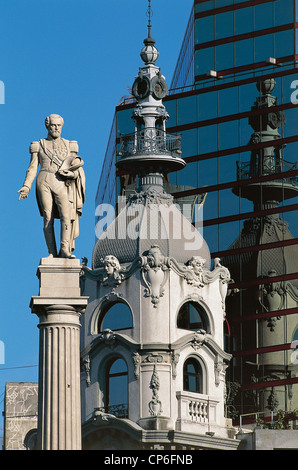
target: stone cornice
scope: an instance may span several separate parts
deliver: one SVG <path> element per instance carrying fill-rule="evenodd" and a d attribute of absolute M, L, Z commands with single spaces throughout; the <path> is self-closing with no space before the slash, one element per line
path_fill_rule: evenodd
<path fill-rule="evenodd" d="M 152 444 L 158 442 L 161 444 L 172 444 L 181 445 L 189 447 L 195 447 L 216 450 L 237 450 L 240 441 L 231 438 L 217 437 L 216 435 L 210 436 L 202 434 L 172 430 L 146 430 L 142 428 L 137 424 L 128 419 L 118 418 L 113 415 L 95 410 L 92 418 L 85 422 L 82 427 L 83 439 L 97 432 L 98 429 L 116 430 L 121 431 L 129 435 L 133 439 L 143 444 Z M 156 422 L 161 418 L 157 417 Z M 96 441 L 96 433 L 95 438 Z"/>

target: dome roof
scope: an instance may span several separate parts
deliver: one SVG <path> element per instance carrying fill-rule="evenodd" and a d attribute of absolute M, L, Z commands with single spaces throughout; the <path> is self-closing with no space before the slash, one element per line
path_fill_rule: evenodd
<path fill-rule="evenodd" d="M 269 273 L 273 271 L 278 275 L 282 275 L 296 273 L 297 269 L 297 263 L 298 249 L 296 244 L 285 246 L 279 246 L 259 251 L 251 251 L 247 250 L 240 254 L 229 255 L 221 259 L 222 263 L 230 270 L 231 274 L 234 279 L 238 278 L 239 269 L 240 263 L 243 267 L 242 276 L 242 281 L 249 281 L 256 278 L 267 277 Z M 268 245 L 288 240 L 292 240 L 293 237 L 289 230 L 288 225 L 278 214 L 267 216 L 263 219 L 259 218 L 249 219 L 244 223 L 244 227 L 240 235 L 229 248 L 229 250 L 235 250 L 243 248 L 251 248 L 257 246 Z M 292 284 L 297 285 L 297 280 L 291 280 Z"/>
<path fill-rule="evenodd" d="M 121 264 L 131 262 L 136 258 L 142 255 L 154 245 L 158 245 L 164 256 L 175 258 L 178 262 L 185 263 L 194 256 L 200 256 L 206 260 L 206 267 L 210 269 L 210 253 L 207 245 L 200 233 L 183 215 L 177 206 L 172 201 L 172 196 L 165 193 L 161 194 L 153 191 L 148 191 L 144 193 L 137 193 L 131 197 L 128 204 L 100 236 L 95 245 L 92 260 L 92 268 L 97 269 L 103 266 L 104 256 L 111 255 L 116 257 Z"/>

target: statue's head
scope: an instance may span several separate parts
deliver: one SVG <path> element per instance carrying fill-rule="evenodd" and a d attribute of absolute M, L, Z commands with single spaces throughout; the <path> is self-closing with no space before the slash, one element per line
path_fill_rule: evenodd
<path fill-rule="evenodd" d="M 121 268 L 120 264 L 118 260 L 115 256 L 111 255 L 106 255 L 103 261 L 104 268 L 106 272 L 109 276 L 113 274 L 114 274 L 115 271 L 119 271 Z"/>
<path fill-rule="evenodd" d="M 64 122 L 63 118 L 59 115 L 55 114 L 50 114 L 52 115 L 47 116 L 45 120 L 45 125 L 48 131 L 49 136 L 50 136 L 54 139 L 56 139 L 60 137 L 64 123 Z"/>

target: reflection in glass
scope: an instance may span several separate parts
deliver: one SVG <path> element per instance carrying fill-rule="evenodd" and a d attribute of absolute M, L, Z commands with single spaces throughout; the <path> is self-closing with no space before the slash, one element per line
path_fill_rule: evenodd
<path fill-rule="evenodd" d="M 198 139 L 197 135 L 198 133 L 197 129 L 189 129 L 191 130 L 181 132 L 182 150 L 182 156 L 183 158 L 196 155 L 198 154 Z"/>
<path fill-rule="evenodd" d="M 217 117 L 217 92 L 215 91 L 216 92 L 203 93 L 199 95 L 198 96 L 198 117 L 199 121 L 202 121 L 215 118 Z"/>
<path fill-rule="evenodd" d="M 239 136 L 238 130 L 239 124 L 237 119 L 236 121 L 232 121 L 220 123 L 218 126 L 218 146 L 219 150 L 222 150 L 227 149 L 231 147 L 237 147 L 238 145 L 238 134 Z"/>
<path fill-rule="evenodd" d="M 128 374 L 126 362 L 122 359 L 118 358 L 108 365 L 107 373 L 106 388 L 106 401 L 105 405 L 106 411 L 117 416 L 122 417 L 127 417 L 128 395 Z"/>
<path fill-rule="evenodd" d="M 254 6 L 254 27 L 255 31 L 273 27 L 273 2 L 268 2 L 270 3 L 266 3 Z"/>
<path fill-rule="evenodd" d="M 235 43 L 235 67 L 237 67 L 253 63 L 253 39 L 251 38 L 249 39 L 244 40 L 236 42 Z"/>
<path fill-rule="evenodd" d="M 220 39 L 233 36 L 234 32 L 234 16 L 233 11 L 229 11 L 229 12 L 222 13 L 215 16 L 215 37 L 216 39 Z"/>
<path fill-rule="evenodd" d="M 198 4 L 195 5 L 195 11 L 196 13 L 209 10 L 214 8 L 214 0 L 209 0 L 202 3 Z"/>
<path fill-rule="evenodd" d="M 196 75 L 202 74 L 206 74 L 209 70 L 214 70 L 214 47 L 210 47 L 212 48 L 200 49 L 202 50 L 197 50 L 195 54 L 195 62 L 196 66 L 195 71 L 196 69 Z"/>
<path fill-rule="evenodd" d="M 235 87 L 231 87 L 224 89 L 219 90 L 218 94 L 219 112 L 219 117 L 224 116 L 230 114 L 237 114 L 239 111 L 239 107 L 238 105 L 239 101 L 238 96 L 239 92 L 239 88 L 234 86 Z"/>
<path fill-rule="evenodd" d="M 187 96 L 189 97 L 182 98 L 177 100 L 177 125 L 192 123 L 196 122 L 197 120 L 197 96 Z"/>
<path fill-rule="evenodd" d="M 293 55 L 293 51 L 294 31 L 292 30 L 286 30 L 288 31 L 283 31 L 275 33 L 274 42 L 274 54 L 276 58 L 285 57 L 291 55 Z"/>
<path fill-rule="evenodd" d="M 219 170 L 219 181 L 220 185 L 222 183 L 231 182 L 236 180 L 236 167 L 237 169 L 236 163 L 239 159 L 239 154 L 234 154 L 236 155 L 230 155 L 219 158 L 219 164 L 218 162 Z"/>
<path fill-rule="evenodd" d="M 236 10 L 235 11 L 235 35 L 243 34 L 248 33 L 253 31 L 253 10 L 252 6 L 247 8 L 243 8 Z"/>
<path fill-rule="evenodd" d="M 274 5 L 274 26 L 278 26 L 286 24 L 293 23 L 294 15 L 294 1 L 292 0 L 275 0 Z"/>
<path fill-rule="evenodd" d="M 195 40 L 196 44 L 200 44 L 214 40 L 214 16 L 208 16 L 200 18 L 199 22 L 196 22 L 196 33 Z"/>
<path fill-rule="evenodd" d="M 250 111 L 251 107 L 255 101 L 257 92 L 256 85 L 255 83 L 248 83 L 250 84 L 241 85 L 239 88 L 239 103 L 240 109 L 239 107 L 239 112 L 243 112 Z"/>
<path fill-rule="evenodd" d="M 201 367 L 198 361 L 193 358 L 188 358 L 184 364 L 183 371 L 183 391 L 189 391 L 195 393 L 202 393 L 202 372 Z"/>
<path fill-rule="evenodd" d="M 178 313 L 177 320 L 177 328 L 186 329 L 196 331 L 200 329 L 207 331 L 206 315 L 204 311 L 200 305 L 193 302 L 187 302 L 183 304 Z"/>
<path fill-rule="evenodd" d="M 216 125 L 200 127 L 199 132 L 199 153 L 202 154 L 217 151 L 217 125 L 215 124 Z"/>
<path fill-rule="evenodd" d="M 123 302 L 116 302 L 109 305 L 105 308 L 100 316 L 99 325 L 99 331 L 104 331 L 105 329 L 116 330 L 129 328 L 133 327 L 132 313 L 128 305 Z"/>
<path fill-rule="evenodd" d="M 128 134 L 134 132 L 134 124 L 132 119 L 131 118 L 133 111 L 133 110 L 129 108 L 130 109 L 122 110 L 116 114 L 117 122 L 116 127 L 117 125 L 117 136 L 120 136 L 120 134 Z"/>
<path fill-rule="evenodd" d="M 179 171 L 178 175 L 178 184 L 181 185 L 189 186 L 197 188 L 198 186 L 198 163 L 196 162 L 189 162 L 184 169 Z"/>
<path fill-rule="evenodd" d="M 274 41 L 273 34 L 269 34 L 269 35 L 260 36 L 254 38 L 254 62 L 256 63 L 266 61 L 266 59 L 270 57 L 274 57 L 274 49 L 273 51 Z"/>
<path fill-rule="evenodd" d="M 198 167 L 199 177 L 199 187 L 207 186 L 217 184 L 217 158 L 212 158 L 210 159 L 202 160 L 198 162 L 199 168 Z M 209 194 L 208 197 L 209 199 Z"/>
<path fill-rule="evenodd" d="M 216 58 L 216 63 L 215 67 L 216 71 L 219 71 L 229 69 L 234 67 L 234 43 L 227 43 L 229 44 L 224 44 L 216 46 L 215 50 Z"/>

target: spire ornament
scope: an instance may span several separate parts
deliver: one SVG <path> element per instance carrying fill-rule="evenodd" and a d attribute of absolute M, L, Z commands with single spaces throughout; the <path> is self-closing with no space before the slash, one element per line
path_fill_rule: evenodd
<path fill-rule="evenodd" d="M 155 64 L 156 60 L 158 59 L 159 53 L 155 46 L 154 47 L 155 41 L 151 36 L 151 29 L 152 27 L 151 22 L 151 18 L 153 14 L 151 6 L 151 0 L 148 0 L 148 8 L 147 13 L 146 13 L 149 19 L 148 20 L 148 36 L 144 41 L 145 45 L 140 54 L 142 59 L 146 65 L 153 64 Z"/>

